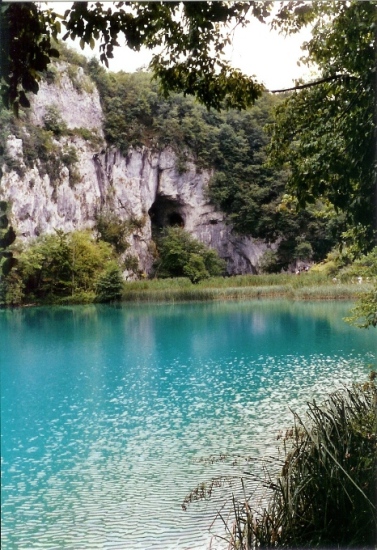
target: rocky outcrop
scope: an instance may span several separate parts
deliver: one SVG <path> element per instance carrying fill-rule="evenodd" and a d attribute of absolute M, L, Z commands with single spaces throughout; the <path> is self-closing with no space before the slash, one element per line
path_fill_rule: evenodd
<path fill-rule="evenodd" d="M 94 84 L 84 72 L 82 68 L 77 66 L 71 65 L 65 62 L 59 62 L 51 65 L 51 74 L 54 75 L 49 84 L 46 80 L 41 82 L 38 94 L 30 96 L 31 104 L 30 118 L 33 123 L 40 126 L 43 124 L 43 119 L 47 108 L 52 106 L 57 107 L 61 114 L 67 127 L 71 129 L 80 127 L 90 129 L 94 129 L 102 135 L 102 129 L 103 115 L 101 107 L 99 94 Z"/>
<path fill-rule="evenodd" d="M 172 150 L 154 151 L 147 149 L 131 149 L 125 157 L 118 150 L 106 147 L 95 147 L 78 135 L 66 135 L 55 142 L 62 150 L 68 146 L 75 148 L 78 160 L 76 168 L 78 174 L 73 185 L 67 167 L 63 165 L 54 181 L 41 170 L 41 164 L 38 160 L 31 169 L 24 164 L 22 140 L 10 135 L 7 144 L 7 156 L 18 162 L 22 170 L 15 170 L 9 166 L 4 165 L 0 193 L 0 199 L 10 201 L 12 208 L 12 222 L 20 238 L 28 239 L 58 229 L 67 231 L 94 227 L 96 213 L 108 208 L 123 220 L 132 219 L 137 221 L 129 238 L 130 246 L 126 254 L 138 257 L 139 271 L 150 274 L 154 260 L 152 234 L 153 229 L 178 224 L 198 239 L 216 250 L 226 261 L 229 274 L 256 272 L 258 264 L 268 245 L 261 241 L 235 235 L 231 225 L 226 224 L 224 214 L 216 209 L 206 198 L 206 189 L 211 173 L 207 171 L 199 171 L 193 161 L 188 161 L 184 173 L 177 171 L 176 155 Z M 55 105 L 69 128 L 101 128 L 102 114 L 97 90 L 89 92 L 74 86 L 67 73 L 62 72 L 58 83 L 42 84 L 40 92 L 33 101 L 32 120 L 35 125 L 42 125 L 46 106 Z"/>

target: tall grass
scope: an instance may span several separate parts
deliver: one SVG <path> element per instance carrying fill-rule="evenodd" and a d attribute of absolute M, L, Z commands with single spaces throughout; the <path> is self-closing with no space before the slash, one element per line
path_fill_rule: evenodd
<path fill-rule="evenodd" d="M 254 548 L 314 548 L 371 548 L 376 544 L 377 522 L 376 505 L 377 467 L 377 388 L 372 376 L 370 382 L 333 393 L 322 406 L 314 402 L 310 404 L 306 418 L 302 419 L 296 413 L 294 427 L 286 433 L 284 444 L 285 448 L 285 458 L 281 472 L 277 479 L 266 477 L 266 484 L 270 487 L 272 494 L 267 506 L 260 510 L 247 499 L 234 505 L 235 519 L 230 535 L 229 548 L 243 550 Z"/>
<path fill-rule="evenodd" d="M 207 288 L 193 286 L 189 288 L 172 288 L 160 289 L 134 290 L 130 292 L 125 292 L 123 296 L 123 301 L 140 301 L 167 302 L 202 301 L 208 301 L 234 299 L 246 299 L 250 298 L 282 296 L 290 294 L 290 288 L 283 285 L 278 286 L 259 287 Z"/>
<path fill-rule="evenodd" d="M 298 276 L 294 274 L 288 274 L 282 273 L 280 274 L 246 275 L 241 275 L 229 277 L 214 277 L 206 281 L 202 281 L 201 284 L 210 287 L 226 287 L 231 286 L 238 287 L 261 286 L 288 285 L 297 288 L 305 286 L 315 286 L 329 283 L 329 279 L 327 276 L 320 273 L 304 273 Z"/>
<path fill-rule="evenodd" d="M 308 300 L 315 299 L 313 300 L 326 299 L 357 299 L 361 293 L 366 292 L 373 287 L 368 284 L 361 285 L 355 284 L 324 284 L 320 286 L 312 286 L 297 288 L 295 290 L 294 295 L 296 299 Z"/>
<path fill-rule="evenodd" d="M 249 299 L 267 297 L 288 297 L 292 299 L 306 300 L 329 299 L 354 299 L 362 292 L 366 292 L 371 288 L 370 284 L 355 284 L 334 282 L 325 275 L 318 273 L 297 275 L 288 274 L 268 275 L 243 275 L 231 277 L 214 277 L 195 285 L 187 278 L 157 279 L 129 282 L 125 284 L 122 301 L 143 302 L 174 302 L 197 301 L 208 301 L 234 299 Z"/>

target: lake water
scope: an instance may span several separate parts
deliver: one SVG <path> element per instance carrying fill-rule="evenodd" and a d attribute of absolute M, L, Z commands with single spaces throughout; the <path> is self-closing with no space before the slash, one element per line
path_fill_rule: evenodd
<path fill-rule="evenodd" d="M 0 311 L 2 499 L 2 546 L 3 550 L 46 549 L 125 549 L 130 550 L 207 548 L 214 533 L 224 534 L 220 519 L 208 530 L 222 501 L 234 488 L 223 487 L 214 492 L 214 499 L 191 504 L 185 512 L 180 505 L 197 483 L 222 474 L 242 475 L 245 465 L 231 466 L 234 455 L 261 457 L 275 452 L 277 432 L 292 424 L 291 408 L 302 413 L 306 402 L 314 397 L 319 399 L 343 383 L 366 379 L 370 365 L 376 365 L 376 331 L 351 328 L 342 321 L 351 304 L 310 302 L 262 301 L 147 306 L 87 306 Z M 204 460 L 221 454 L 232 455 L 224 461 Z M 212 549 L 221 548 L 221 541 L 214 539 Z"/>

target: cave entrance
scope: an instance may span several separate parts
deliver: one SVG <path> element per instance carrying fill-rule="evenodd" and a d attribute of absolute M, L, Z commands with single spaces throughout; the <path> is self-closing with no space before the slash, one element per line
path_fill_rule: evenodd
<path fill-rule="evenodd" d="M 184 219 L 182 209 L 182 205 L 177 201 L 164 197 L 158 196 L 148 212 L 152 225 L 152 232 L 156 233 L 160 233 L 164 228 L 173 226 L 184 227 Z"/>

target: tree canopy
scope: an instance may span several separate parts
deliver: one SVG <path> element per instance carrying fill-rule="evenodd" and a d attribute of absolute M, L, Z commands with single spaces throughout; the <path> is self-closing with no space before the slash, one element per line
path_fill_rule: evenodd
<path fill-rule="evenodd" d="M 74 2 L 61 18 L 53 9 L 44 9 L 35 3 L 19 3 L 5 4 L 1 7 L 2 63 L 2 78 L 1 92 L 5 104 L 14 108 L 30 106 L 26 92 L 38 93 L 40 77 L 52 58 L 60 56 L 53 44 L 64 26 L 66 31 L 62 40 L 79 38 L 82 49 L 87 45 L 92 48 L 98 40 L 100 44 L 100 59 L 107 65 L 122 36 L 130 49 L 137 51 L 143 46 L 157 50 L 152 59 L 151 66 L 154 76 L 158 77 L 161 89 L 165 94 L 172 90 L 194 95 L 206 105 L 218 109 L 223 106 L 242 108 L 252 104 L 264 88 L 252 78 L 231 67 L 223 56 L 225 45 L 230 42 L 229 34 L 236 25 L 246 25 L 249 16 L 265 21 L 273 2 L 256 1 L 242 2 L 219 2 L 115 2 L 111 4 Z"/>
<path fill-rule="evenodd" d="M 333 2 L 312 2 L 302 21 L 294 20 L 294 25 L 301 25 L 314 20 L 312 37 L 306 45 L 307 53 L 306 61 L 317 65 L 320 75 L 315 85 L 306 85 L 288 96 L 285 102 L 278 107 L 276 119 L 270 128 L 272 139 L 270 150 L 273 161 L 279 166 L 285 166 L 289 169 L 288 187 L 296 197 L 300 206 L 315 202 L 319 198 L 330 200 L 334 207 L 345 212 L 354 230 L 353 237 L 359 240 L 361 248 L 369 249 L 373 242 L 373 230 L 377 230 L 375 162 L 376 158 L 375 113 L 376 57 L 375 43 L 377 15 L 376 1 L 362 2 L 337 0 Z M 282 24 L 292 30 L 293 20 L 288 18 Z"/>

